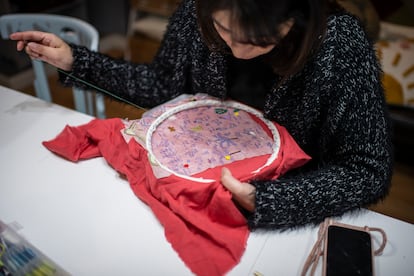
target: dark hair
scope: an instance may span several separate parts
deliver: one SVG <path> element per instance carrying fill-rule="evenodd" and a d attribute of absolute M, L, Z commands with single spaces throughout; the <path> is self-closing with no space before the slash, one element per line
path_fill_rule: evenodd
<path fill-rule="evenodd" d="M 275 48 L 269 53 L 265 55 L 266 59 L 271 65 L 276 73 L 281 75 L 287 77 L 297 72 L 303 67 L 307 60 L 319 47 L 326 29 L 327 13 L 337 7 L 335 0 L 197 0 L 196 7 L 198 19 L 198 23 L 205 41 L 211 50 L 216 51 L 224 51 L 229 49 L 217 32 L 214 26 L 212 16 L 213 13 L 220 10 L 229 10 L 231 15 L 230 22 L 244 33 L 238 34 L 241 41 L 259 46 L 267 46 L 271 44 L 276 44 Z M 281 37 L 278 26 L 290 19 L 294 19 L 293 27 L 285 37 Z"/>

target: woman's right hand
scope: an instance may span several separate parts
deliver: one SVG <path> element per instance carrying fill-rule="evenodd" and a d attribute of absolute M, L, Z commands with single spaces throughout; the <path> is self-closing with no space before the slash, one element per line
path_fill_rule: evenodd
<path fill-rule="evenodd" d="M 48 33 L 36 31 L 27 31 L 23 32 L 18 32 L 10 34 L 10 39 L 17 41 L 17 50 L 20 51 L 25 50 L 28 55 L 32 58 L 41 60 L 46 62 L 58 68 L 68 71 L 72 71 L 73 59 L 72 50 L 70 46 L 57 36 L 51 33 Z"/>

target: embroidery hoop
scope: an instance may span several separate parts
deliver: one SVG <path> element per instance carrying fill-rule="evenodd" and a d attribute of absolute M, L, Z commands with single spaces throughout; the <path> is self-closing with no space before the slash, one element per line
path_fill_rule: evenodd
<path fill-rule="evenodd" d="M 176 172 L 161 163 L 155 155 L 152 148 L 152 137 L 157 127 L 169 117 L 180 112 L 191 109 L 201 107 L 210 107 L 214 106 L 218 108 L 232 108 L 244 111 L 253 115 L 262 121 L 271 132 L 273 140 L 273 150 L 266 163 L 251 173 L 256 174 L 269 165 L 277 158 L 280 147 L 280 137 L 279 132 L 274 124 L 270 121 L 263 117 L 262 113 L 253 108 L 238 102 L 228 101 L 222 101 L 210 99 L 203 99 L 201 100 L 197 100 L 182 104 L 167 110 L 154 120 L 148 129 L 146 136 L 146 146 L 148 154 L 150 160 L 155 163 L 163 169 L 176 176 L 185 179 L 198 182 L 209 183 L 217 180 L 212 179 L 208 179 L 190 176 Z"/>

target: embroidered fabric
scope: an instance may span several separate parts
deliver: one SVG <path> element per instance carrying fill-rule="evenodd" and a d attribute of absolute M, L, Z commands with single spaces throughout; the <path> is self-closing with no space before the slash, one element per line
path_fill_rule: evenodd
<path fill-rule="evenodd" d="M 279 132 L 274 124 L 263 117 L 262 113 L 250 107 L 235 101 L 221 101 L 205 94 L 183 95 L 173 101 L 159 107 L 144 115 L 142 119 L 126 122 L 127 127 L 124 131 L 124 137 L 128 141 L 127 135 L 133 136 L 148 152 L 155 175 L 159 178 L 173 174 L 193 181 L 206 182 L 211 182 L 216 180 L 193 177 L 193 175 L 209 169 L 229 164 L 236 161 L 263 155 L 269 156 L 267 161 L 252 172 L 252 177 L 259 174 L 262 169 L 270 165 L 277 157 L 280 146 Z"/>
<path fill-rule="evenodd" d="M 191 111 L 186 115 L 175 112 L 157 121 L 165 112 L 188 101 L 187 95 L 147 112 L 142 119 L 131 121 L 117 119 L 93 120 L 87 124 L 75 127 L 68 126 L 55 138 L 42 144 L 51 151 L 72 161 L 102 156 L 113 168 L 126 177 L 134 194 L 149 206 L 164 228 L 166 238 L 190 270 L 197 275 L 223 275 L 238 263 L 244 251 L 249 233 L 246 219 L 232 200 L 232 194 L 220 183 L 221 169 L 224 165 L 232 171 L 233 176 L 246 183 L 253 178 L 276 178 L 289 170 L 305 164 L 310 158 L 299 147 L 284 127 L 272 122 L 264 122 L 255 115 L 247 115 L 250 111 L 236 110 L 236 106 L 211 108 L 204 100 L 213 100 L 203 95 L 198 95 L 198 101 L 202 102 L 201 110 L 183 108 Z M 177 169 L 188 164 L 188 170 L 195 164 L 202 164 L 207 161 L 208 165 L 188 174 L 175 172 L 174 163 Z M 228 120 L 231 124 L 223 123 L 220 130 L 210 134 L 210 128 L 220 128 L 210 124 Z M 254 144 L 240 143 L 245 134 Z M 176 150 L 170 154 L 164 154 L 171 144 Z M 181 147 L 175 143 L 182 143 L 181 139 L 192 142 Z M 203 144 L 209 146 L 214 150 L 201 149 Z M 211 155 L 211 164 L 205 155 L 208 151 Z M 240 150 L 240 154 L 230 154 L 234 150 Z M 167 169 L 159 168 L 160 161 Z M 180 130 L 183 137 L 175 136 Z M 152 162 L 152 155 L 156 156 L 156 162 Z M 147 143 L 148 136 L 152 140 L 151 144 Z M 200 158 L 200 162 L 194 162 L 195 158 Z M 205 183 L 199 179 L 209 179 Z M 152 153 L 146 149 L 151 146 Z M 250 132 L 255 133 L 253 140 Z M 172 132 L 169 126 L 177 130 Z M 233 141 L 234 137 L 241 138 Z"/>

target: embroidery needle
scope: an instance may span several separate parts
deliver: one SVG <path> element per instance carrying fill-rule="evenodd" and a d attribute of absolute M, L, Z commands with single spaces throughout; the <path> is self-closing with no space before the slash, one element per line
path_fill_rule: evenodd
<path fill-rule="evenodd" d="M 225 157 L 226 160 L 230 160 L 231 159 L 231 155 L 233 155 L 241 152 L 241 150 L 238 151 L 230 153 L 227 155 Z"/>

